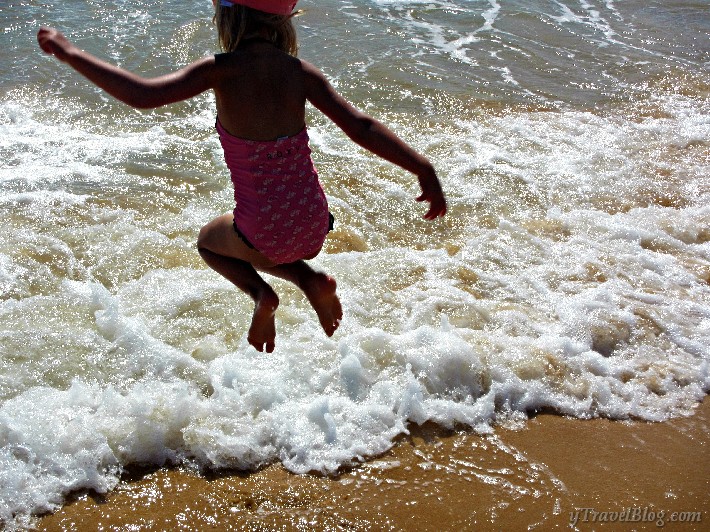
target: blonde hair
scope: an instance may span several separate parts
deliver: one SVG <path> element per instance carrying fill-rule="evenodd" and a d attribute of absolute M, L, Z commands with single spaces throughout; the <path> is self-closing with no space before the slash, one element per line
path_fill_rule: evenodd
<path fill-rule="evenodd" d="M 258 32 L 263 28 L 268 29 L 269 39 L 278 49 L 293 56 L 297 55 L 298 50 L 297 35 L 291 19 L 302 12 L 297 11 L 289 15 L 279 15 L 267 13 L 237 4 L 230 7 L 220 6 L 218 1 L 213 21 L 217 28 L 220 47 L 224 52 L 234 52 L 246 34 Z"/>

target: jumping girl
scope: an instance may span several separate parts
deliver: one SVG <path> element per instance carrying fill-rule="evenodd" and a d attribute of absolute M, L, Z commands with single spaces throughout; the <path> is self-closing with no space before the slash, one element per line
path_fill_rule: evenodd
<path fill-rule="evenodd" d="M 253 298 L 255 307 L 247 341 L 259 351 L 273 352 L 275 345 L 275 313 L 280 299 L 256 270 L 291 281 L 305 293 L 327 335 L 332 336 L 343 316 L 334 278 L 314 270 L 303 261 L 317 256 L 332 225 L 327 203 L 311 158 L 305 121 L 305 106 L 307 100 L 334 122 L 357 144 L 417 175 L 422 194 L 416 199 L 431 204 L 423 218 L 433 220 L 446 214 L 446 201 L 434 169 L 426 158 L 416 152 L 382 124 L 354 108 L 336 92 L 317 67 L 296 58 L 297 42 L 292 21 L 296 0 L 213 0 L 220 45 L 225 53 L 208 57 L 170 74 L 148 80 L 107 63 L 76 47 L 55 29 L 41 28 L 37 37 L 42 50 L 63 61 L 118 100 L 137 108 L 154 108 L 187 99 L 211 89 L 215 92 L 217 112 L 216 126 L 234 186 L 236 206 L 233 212 L 216 218 L 201 229 L 197 244 L 201 257 L 212 268 Z"/>

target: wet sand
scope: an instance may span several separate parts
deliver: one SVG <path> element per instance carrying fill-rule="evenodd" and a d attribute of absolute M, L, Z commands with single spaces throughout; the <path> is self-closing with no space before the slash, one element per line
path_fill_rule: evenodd
<path fill-rule="evenodd" d="M 191 471 L 172 469 L 132 473 L 115 491 L 103 497 L 86 493 L 55 513 L 39 520 L 39 530 L 298 530 L 525 530 L 570 529 L 571 520 L 576 514 L 576 530 L 637 530 L 665 528 L 672 530 L 710 530 L 710 401 L 705 400 L 691 417 L 656 423 L 572 419 L 554 415 L 539 415 L 518 427 L 497 427 L 492 436 L 448 431 L 429 425 L 413 428 L 411 437 L 403 438 L 389 453 L 330 478 L 291 474 L 277 464 L 250 474 L 236 472 L 204 478 Z"/>

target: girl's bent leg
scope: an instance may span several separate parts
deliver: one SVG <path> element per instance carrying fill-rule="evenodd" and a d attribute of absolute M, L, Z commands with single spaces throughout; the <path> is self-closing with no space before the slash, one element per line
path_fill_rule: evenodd
<path fill-rule="evenodd" d="M 247 338 L 248 342 L 259 351 L 273 352 L 275 345 L 275 312 L 279 303 L 279 297 L 248 262 L 223 256 L 202 248 L 199 253 L 208 265 L 250 296 L 255 302 L 255 308 Z"/>
<path fill-rule="evenodd" d="M 342 318 L 342 308 L 336 293 L 337 286 L 335 280 L 323 273 L 315 271 L 303 261 L 286 264 L 276 265 L 256 250 L 251 249 L 238 237 L 233 228 L 232 214 L 226 214 L 213 220 L 201 229 L 198 241 L 198 248 L 206 263 L 254 298 L 258 302 L 249 336 L 257 342 L 266 337 L 256 333 L 262 328 L 260 324 L 264 322 L 257 298 L 270 292 L 274 297 L 270 299 L 274 310 L 278 304 L 278 298 L 271 288 L 258 274 L 255 269 L 295 283 L 304 292 L 317 314 L 320 324 L 328 336 L 332 336 Z M 250 338 L 250 343 L 261 351 L 260 347 L 253 343 Z M 271 337 L 272 349 L 275 332 Z M 238 267 L 232 260 L 242 264 Z M 268 291 L 264 292 L 264 286 L 268 287 Z M 255 335 L 250 334 L 253 328 Z M 269 347 L 267 340 L 267 352 Z"/>
<path fill-rule="evenodd" d="M 259 351 L 273 352 L 275 345 L 275 322 L 274 315 L 279 303 L 278 297 L 271 287 L 259 275 L 252 264 L 259 266 L 272 266 L 271 262 L 256 251 L 248 248 L 233 230 L 231 215 L 224 215 L 213 220 L 201 229 L 198 241 L 199 253 L 208 265 L 250 296 L 255 302 L 255 308 L 247 338 L 249 343 Z"/>

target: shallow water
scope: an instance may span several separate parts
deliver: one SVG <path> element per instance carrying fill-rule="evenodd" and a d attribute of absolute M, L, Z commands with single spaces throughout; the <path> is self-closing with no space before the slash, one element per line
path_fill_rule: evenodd
<path fill-rule="evenodd" d="M 308 114 L 314 156 L 337 223 L 323 253 L 311 263 L 337 278 L 346 316 L 334 338 L 325 337 L 304 297 L 283 281 L 272 282 L 280 297 L 276 353 L 259 354 L 245 342 L 251 302 L 202 263 L 193 246 L 200 226 L 231 207 L 231 187 L 215 133 L 212 95 L 153 111 L 136 111 L 112 100 L 36 49 L 34 34 L 39 24 L 55 25 L 91 52 L 146 75 L 162 73 L 216 50 L 208 3 L 129 0 L 111 6 L 78 0 L 55 4 L 24 0 L 5 3 L 0 12 L 0 210 L 5 228 L 0 240 L 0 520 L 22 524 L 30 513 L 56 508 L 69 490 L 111 490 L 125 465 L 192 461 L 206 467 L 252 468 L 277 459 L 293 472 L 336 470 L 344 464 L 383 452 L 409 423 L 433 422 L 488 432 L 494 423 L 543 409 L 576 416 L 662 420 L 686 414 L 710 388 L 710 180 L 709 20 L 705 2 L 477 1 L 304 1 L 298 22 L 302 57 L 319 65 L 348 99 L 384 122 L 435 162 L 449 199 L 449 216 L 435 223 L 425 222 L 412 176 L 361 151 L 313 109 Z"/>

